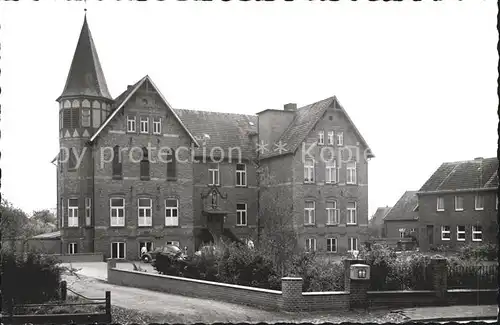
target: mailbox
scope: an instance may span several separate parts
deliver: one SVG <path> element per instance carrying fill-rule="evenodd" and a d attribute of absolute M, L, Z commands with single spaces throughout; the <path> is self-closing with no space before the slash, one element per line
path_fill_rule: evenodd
<path fill-rule="evenodd" d="M 360 280 L 369 280 L 370 278 L 370 268 L 368 265 L 362 264 L 354 264 L 350 266 L 350 277 L 351 279 Z"/>

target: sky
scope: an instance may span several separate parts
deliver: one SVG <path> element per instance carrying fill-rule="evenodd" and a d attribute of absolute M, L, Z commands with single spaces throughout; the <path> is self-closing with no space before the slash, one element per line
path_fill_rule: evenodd
<path fill-rule="evenodd" d="M 498 139 L 497 54 L 496 1 L 475 0 L 463 1 L 382 2 L 352 1 L 327 2 L 298 0 L 292 2 L 222 1 L 203 2 L 195 1 L 142 2 L 92 1 L 87 2 L 87 18 L 111 95 L 115 98 L 128 86 L 148 74 L 173 107 L 251 114 L 267 109 L 282 109 L 284 104 L 292 102 L 300 107 L 336 95 L 376 156 L 369 163 L 369 216 L 380 206 L 393 206 L 406 190 L 418 190 L 442 162 L 495 157 Z M 26 212 L 57 207 L 56 167 L 50 163 L 58 151 L 58 106 L 55 99 L 62 93 L 84 17 L 84 2 L 52 1 L 0 2 L 1 140 L 2 195 Z"/>

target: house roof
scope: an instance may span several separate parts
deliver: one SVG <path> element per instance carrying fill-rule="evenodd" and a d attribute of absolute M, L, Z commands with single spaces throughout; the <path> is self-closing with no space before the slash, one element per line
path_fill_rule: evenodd
<path fill-rule="evenodd" d="M 405 220 L 418 220 L 418 212 L 414 211 L 418 203 L 417 191 L 406 191 L 393 207 L 390 210 L 383 219 L 384 221 Z"/>
<path fill-rule="evenodd" d="M 86 18 L 85 16 L 82 28 L 68 75 L 64 89 L 58 100 L 62 97 L 71 96 L 92 96 L 112 99 L 108 89 L 104 75 Z"/>
<path fill-rule="evenodd" d="M 38 235 L 31 237 L 33 239 L 56 239 L 60 238 L 61 235 L 60 231 L 55 231 L 57 232 L 46 233 Z"/>
<path fill-rule="evenodd" d="M 384 218 L 387 214 L 390 211 L 391 207 L 378 207 L 375 213 L 370 220 L 370 223 L 374 225 L 379 225 L 383 223 L 383 220 Z"/>
<path fill-rule="evenodd" d="M 93 142 L 114 117 L 124 106 L 127 102 L 133 95 L 145 82 L 149 82 L 156 91 L 167 107 L 171 112 L 174 117 L 179 123 L 183 129 L 187 132 L 193 142 L 199 147 L 199 144 L 195 137 L 194 137 L 190 131 L 184 124 L 172 107 L 164 97 L 151 79 L 148 75 L 146 75 L 132 86 L 127 88 L 122 94 L 115 99 L 115 104 L 113 105 L 115 108 L 109 116 L 89 140 Z"/>
<path fill-rule="evenodd" d="M 470 160 L 466 161 L 448 162 L 443 163 L 432 175 L 425 183 L 419 191 L 421 193 L 447 191 L 472 190 L 481 189 L 494 189 L 498 187 L 498 177 L 497 172 L 499 165 L 498 160 L 495 156 L 494 158 L 480 159 Z"/>
<path fill-rule="evenodd" d="M 335 96 L 333 96 L 328 98 L 297 109 L 293 121 L 280 137 L 277 142 L 280 142 L 286 145 L 287 151 L 281 153 L 277 151 L 270 151 L 261 155 L 261 158 L 266 158 L 288 154 L 296 152 L 307 136 L 321 119 L 329 107 L 335 107 L 341 110 L 346 118 L 353 128 L 356 134 L 360 139 L 362 144 L 369 148 L 369 147 L 359 131 L 354 124 Z M 369 157 L 375 157 L 372 153 Z"/>
<path fill-rule="evenodd" d="M 200 147 L 196 149 L 196 154 L 202 156 L 204 147 L 206 154 L 210 154 L 210 150 L 215 147 L 220 147 L 224 149 L 224 157 L 228 157 L 229 152 L 229 148 L 240 148 L 242 158 L 251 159 L 257 156 L 252 141 L 251 136 L 257 133 L 257 116 L 253 115 L 226 113 L 208 111 L 181 109 L 174 109 L 179 117 L 200 143 Z M 238 158 L 239 154 L 237 150 L 233 150 L 230 158 Z M 214 155 L 217 155 L 220 151 L 214 149 Z"/>

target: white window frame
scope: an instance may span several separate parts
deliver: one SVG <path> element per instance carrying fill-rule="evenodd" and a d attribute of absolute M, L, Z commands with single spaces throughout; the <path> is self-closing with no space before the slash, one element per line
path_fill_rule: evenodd
<path fill-rule="evenodd" d="M 121 227 L 125 226 L 125 199 L 122 197 L 111 197 L 109 202 L 110 206 L 110 215 L 109 213 L 110 219 L 110 226 L 113 227 Z M 123 204 L 120 206 L 112 206 L 112 201 L 115 200 L 119 200 L 117 199 L 122 200 Z M 120 215 L 120 211 L 122 211 L 123 216 L 121 218 Z M 114 218 L 113 216 L 113 212 L 116 212 L 116 216 Z"/>
<path fill-rule="evenodd" d="M 474 226 L 473 224 L 472 229 L 472 241 L 477 242 L 481 242 L 482 240 L 482 228 L 479 224 L 479 226 Z M 481 235 L 481 238 L 479 239 L 475 238 L 475 234 L 476 235 L 479 234 Z M 481 227 L 481 230 L 478 231 L 477 228 L 480 227 Z"/>
<path fill-rule="evenodd" d="M 480 211 L 484 210 L 484 196 L 479 194 L 477 195 L 475 195 L 475 200 L 474 198 L 475 204 L 475 209 L 476 211 Z M 482 206 L 478 206 L 478 204 L 481 200 Z"/>
<path fill-rule="evenodd" d="M 320 145 L 324 145 L 324 131 L 319 131 L 318 134 L 318 144 Z"/>
<path fill-rule="evenodd" d="M 347 205 L 347 220 L 346 224 L 349 225 L 356 225 L 357 223 L 357 202 L 348 202 Z M 354 205 L 354 208 L 350 208 L 348 205 L 351 203 L 355 204 Z M 354 217 L 353 219 L 352 217 L 353 215 Z M 354 222 L 353 220 L 354 219 Z"/>
<path fill-rule="evenodd" d="M 85 216 L 86 226 L 91 226 L 92 216 L 92 198 L 90 197 L 85 197 Z"/>
<path fill-rule="evenodd" d="M 436 211 L 442 212 L 440 211 L 445 211 L 444 201 L 444 197 L 440 196 L 438 196 L 436 200 Z M 442 206 L 440 208 L 440 202 Z"/>
<path fill-rule="evenodd" d="M 356 170 L 357 166 L 356 162 L 347 162 L 346 169 L 346 184 L 356 184 L 357 182 L 357 175 Z"/>
<path fill-rule="evenodd" d="M 314 160 L 312 159 L 305 159 L 304 164 L 304 183 L 314 183 L 315 181 L 315 171 Z"/>
<path fill-rule="evenodd" d="M 64 222 L 64 210 L 65 212 L 64 203 L 64 198 L 61 198 L 60 201 L 61 206 L 60 207 L 60 228 L 63 228 L 65 223 Z"/>
<path fill-rule="evenodd" d="M 326 172 L 325 183 L 330 184 L 336 184 L 338 181 L 338 169 L 336 165 L 336 160 L 334 159 L 331 161 L 327 161 L 326 164 L 325 169 L 326 167 Z"/>
<path fill-rule="evenodd" d="M 305 248 L 307 252 L 315 252 L 316 250 L 316 239 L 314 238 L 306 238 L 305 241 Z"/>
<path fill-rule="evenodd" d="M 327 144 L 330 145 L 334 145 L 334 131 L 329 131 L 327 137 Z"/>
<path fill-rule="evenodd" d="M 153 134 L 161 134 L 161 117 L 154 117 L 153 120 Z"/>
<path fill-rule="evenodd" d="M 127 116 L 127 132 L 136 132 L 136 116 Z"/>
<path fill-rule="evenodd" d="M 68 254 L 72 255 L 77 253 L 77 243 L 73 242 L 72 242 L 68 244 Z"/>
<path fill-rule="evenodd" d="M 165 226 L 170 227 L 180 226 L 179 225 L 179 200 L 176 198 L 167 198 L 164 203 L 165 205 Z M 167 201 L 174 201 L 176 202 L 176 206 L 167 206 Z M 167 216 L 168 212 L 169 212 L 170 216 Z M 174 210 L 175 212 L 175 216 L 173 216 L 174 214 Z"/>
<path fill-rule="evenodd" d="M 337 238 L 331 237 L 333 238 L 327 238 L 327 240 L 326 251 L 330 253 L 337 253 L 338 249 L 338 242 Z M 335 248 L 333 251 L 332 247 L 335 246 Z M 335 245 L 331 245 L 334 243 L 335 243 Z M 330 249 L 327 248 L 330 246 Z"/>
<path fill-rule="evenodd" d="M 463 226 L 457 225 L 457 241 L 465 241 L 466 239 L 466 230 L 465 232 L 466 226 Z M 463 230 L 459 230 L 461 229 L 458 227 L 463 227 Z M 463 235 L 463 238 L 460 237 L 460 235 Z"/>
<path fill-rule="evenodd" d="M 404 238 L 404 236 L 406 229 L 404 228 L 400 228 L 399 231 L 400 238 Z"/>
<path fill-rule="evenodd" d="M 244 187 L 247 186 L 247 181 L 246 164 L 241 163 L 237 163 L 236 166 L 236 186 L 240 187 Z M 242 166 L 245 168 L 242 170 L 238 170 L 238 166 Z"/>
<path fill-rule="evenodd" d="M 89 108 L 82 108 L 81 115 L 82 113 L 81 121 L 82 127 L 90 127 L 91 125 L 91 109 Z"/>
<path fill-rule="evenodd" d="M 315 223 L 315 201 L 310 200 L 306 200 L 304 204 L 304 224 L 307 225 L 314 225 Z M 307 207 L 307 203 L 312 203 L 312 208 Z M 306 214 L 307 216 L 307 223 L 306 220 Z"/>
<path fill-rule="evenodd" d="M 358 238 L 356 237 L 348 237 L 348 252 L 352 253 L 354 251 L 358 251 Z M 355 243 L 357 245 L 352 245 Z M 354 246 L 356 247 L 353 247 Z"/>
<path fill-rule="evenodd" d="M 178 241 L 168 241 L 167 240 L 166 245 L 171 245 L 176 246 L 180 248 L 180 242 Z"/>
<path fill-rule="evenodd" d="M 337 132 L 337 144 L 338 146 L 342 146 L 344 145 L 343 132 Z"/>
<path fill-rule="evenodd" d="M 239 226 L 247 226 L 247 204 L 245 203 L 237 203 L 236 208 L 237 206 L 236 211 L 237 216 L 236 225 Z M 238 209 L 238 205 L 244 205 L 244 209 Z M 244 215 L 244 219 L 245 223 L 241 222 L 243 218 L 243 214 Z"/>
<path fill-rule="evenodd" d="M 463 196 L 455 196 L 454 199 L 455 211 L 461 211 L 465 210 L 463 208 Z M 461 208 L 457 208 L 457 204 L 459 200 L 460 201 L 462 206 Z"/>
<path fill-rule="evenodd" d="M 214 163 L 214 164 L 209 165 L 208 169 L 209 181 L 209 185 L 213 185 L 218 186 L 220 185 L 220 174 L 219 165 L 218 163 Z M 211 167 L 215 164 L 216 168 Z"/>
<path fill-rule="evenodd" d="M 442 225 L 441 228 L 441 240 L 446 241 L 452 240 L 451 239 L 451 227 L 446 225 Z M 446 226 L 448 230 L 444 230 L 446 229 Z M 447 235 L 446 237 L 444 236 Z"/>
<path fill-rule="evenodd" d="M 67 208 L 68 206 L 68 227 L 78 227 L 78 198 L 69 198 Z M 75 206 L 71 206 L 70 203 L 71 200 L 75 200 L 77 201 L 77 205 Z"/>
<path fill-rule="evenodd" d="M 147 251 L 153 251 L 154 249 L 154 242 L 152 241 L 140 241 L 139 244 L 139 257 L 141 257 L 141 251 L 142 247 L 146 247 Z M 149 250 L 147 249 L 148 243 L 150 244 L 150 248 Z M 144 246 L 141 246 L 141 243 L 144 243 Z"/>
<path fill-rule="evenodd" d="M 145 117 L 141 116 L 140 119 L 140 133 L 144 134 L 148 134 L 149 132 L 149 117 Z"/>
<path fill-rule="evenodd" d="M 110 245 L 111 253 L 110 255 L 112 259 L 126 259 L 126 242 L 111 242 L 111 247 Z M 114 257 L 113 254 L 113 245 L 116 244 L 117 246 L 117 256 Z M 123 248 L 120 248 L 121 245 L 123 245 Z M 120 257 L 120 255 L 123 255 L 123 257 Z"/>
<path fill-rule="evenodd" d="M 152 225 L 152 199 L 150 198 L 146 198 L 142 197 L 144 198 L 138 198 L 137 201 L 137 206 L 138 226 L 141 227 L 151 227 Z M 150 205 L 141 206 L 141 200 L 148 200 L 149 204 Z M 141 211 L 143 216 L 141 218 Z"/>
<path fill-rule="evenodd" d="M 340 213 L 338 208 L 337 210 L 337 202 L 333 200 L 327 200 L 326 203 L 327 225 L 334 225 L 339 224 L 339 217 Z M 328 205 L 329 204 L 333 204 L 333 208 L 329 208 Z"/>

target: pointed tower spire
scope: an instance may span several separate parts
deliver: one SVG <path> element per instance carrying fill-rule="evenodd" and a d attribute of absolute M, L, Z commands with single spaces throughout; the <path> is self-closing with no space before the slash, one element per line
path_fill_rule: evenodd
<path fill-rule="evenodd" d="M 112 99 L 107 87 L 106 81 L 101 66 L 95 46 L 90 31 L 85 13 L 84 20 L 80 35 L 64 89 L 58 100 L 67 96 L 91 96 Z"/>

